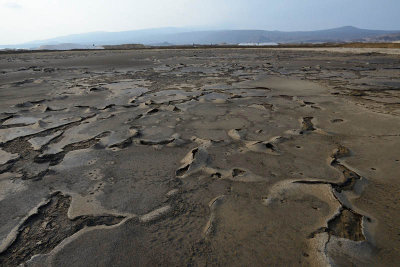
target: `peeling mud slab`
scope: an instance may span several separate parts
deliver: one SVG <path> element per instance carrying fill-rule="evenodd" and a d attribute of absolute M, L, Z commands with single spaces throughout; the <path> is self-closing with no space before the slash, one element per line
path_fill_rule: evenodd
<path fill-rule="evenodd" d="M 99 225 L 113 225 L 121 222 L 125 218 L 106 215 L 97 217 L 83 216 L 70 220 L 67 216 L 68 209 L 71 201 L 70 197 L 64 195 L 60 193 L 55 193 L 49 198 L 48 203 L 40 207 L 37 213 L 29 217 L 21 226 L 18 230 L 18 235 L 12 244 L 4 251 L 0 255 L 0 264 L 3 266 L 15 266 L 25 262 L 35 255 L 40 254 L 48 253 L 62 241 L 85 227 L 89 227 Z"/>
<path fill-rule="evenodd" d="M 5 151 L 0 149 L 0 165 L 6 164 L 12 161 L 17 159 L 19 156 L 20 155 L 16 154 L 9 153 Z"/>

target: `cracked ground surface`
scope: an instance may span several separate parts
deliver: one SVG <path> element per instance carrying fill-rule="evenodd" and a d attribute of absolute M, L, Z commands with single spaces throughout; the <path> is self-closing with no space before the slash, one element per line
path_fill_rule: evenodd
<path fill-rule="evenodd" d="M 396 266 L 400 260 L 400 61 L 399 55 L 260 49 L 174 49 L 168 50 L 92 51 L 4 54 L 0 58 L 0 266 L 131 266 L 144 265 L 199 266 L 210 265 L 247 266 L 283 265 L 342 266 Z"/>

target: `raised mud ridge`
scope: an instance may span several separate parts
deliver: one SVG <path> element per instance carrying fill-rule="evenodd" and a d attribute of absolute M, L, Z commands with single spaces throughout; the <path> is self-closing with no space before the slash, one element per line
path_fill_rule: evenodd
<path fill-rule="evenodd" d="M 72 220 L 68 218 L 67 214 L 71 201 L 71 197 L 64 195 L 59 192 L 55 192 L 49 199 L 47 203 L 39 208 L 37 213 L 32 215 L 22 224 L 18 230 L 18 235 L 14 241 L 5 251 L 0 254 L 0 266 L 16 266 L 27 261 L 33 256 L 39 254 L 44 254 L 49 252 L 65 239 L 84 228 L 93 226 L 102 225 L 108 226 L 117 224 L 122 221 L 125 217 L 108 215 L 102 216 L 81 216 Z"/>

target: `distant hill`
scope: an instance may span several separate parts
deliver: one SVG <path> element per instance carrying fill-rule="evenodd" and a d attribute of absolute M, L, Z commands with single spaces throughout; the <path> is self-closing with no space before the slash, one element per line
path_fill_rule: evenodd
<path fill-rule="evenodd" d="M 37 48 L 39 50 L 63 50 L 82 49 L 104 49 L 103 47 L 99 46 L 88 45 L 69 43 L 61 43 L 63 44 L 47 45 L 42 45 Z"/>
<path fill-rule="evenodd" d="M 86 45 L 114 45 L 134 43 L 147 45 L 158 44 L 182 45 L 187 44 L 215 44 L 224 43 L 229 44 L 252 43 L 311 43 L 334 42 L 362 41 L 375 38 L 379 36 L 385 36 L 393 34 L 400 34 L 400 31 L 391 31 L 360 29 L 352 26 L 346 26 L 338 28 L 314 31 L 299 31 L 289 32 L 277 31 L 255 30 L 225 30 L 203 31 L 191 31 L 187 29 L 173 28 L 165 28 L 117 32 L 97 32 L 69 35 L 50 39 L 14 45 L 0 45 L 0 48 L 36 48 L 42 45 L 53 45 L 65 43 L 72 43 Z"/>
<path fill-rule="evenodd" d="M 226 43 L 230 44 L 249 43 L 310 43 L 333 42 L 339 42 L 358 41 L 364 38 L 392 33 L 394 32 L 386 31 L 360 29 L 350 26 L 339 28 L 315 31 L 305 31 L 289 32 L 275 31 L 253 30 L 233 30 L 211 31 L 186 32 L 164 36 L 166 42 L 177 44 L 189 44 L 193 43 L 202 44 L 211 44 Z"/>

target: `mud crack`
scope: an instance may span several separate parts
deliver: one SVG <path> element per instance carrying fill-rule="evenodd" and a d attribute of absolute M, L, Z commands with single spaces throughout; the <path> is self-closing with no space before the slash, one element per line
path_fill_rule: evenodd
<path fill-rule="evenodd" d="M 336 197 L 335 192 L 340 193 L 343 191 L 352 191 L 357 181 L 361 179 L 361 176 L 339 162 L 339 159 L 350 155 L 351 153 L 349 149 L 340 145 L 335 150 L 331 156 L 332 160 L 330 164 L 342 173 L 344 181 L 340 183 L 336 183 L 321 181 L 295 181 L 295 183 L 308 184 L 326 184 L 330 185 L 337 200 L 340 203 L 341 207 L 337 214 L 327 222 L 327 227 L 323 227 L 311 233 L 309 237 L 312 238 L 319 233 L 325 232 L 335 236 L 355 241 L 362 241 L 366 240 L 362 230 L 362 221 L 364 216 L 350 209 Z"/>
<path fill-rule="evenodd" d="M 333 183 L 331 184 L 338 193 L 342 192 L 342 190 L 348 191 L 353 190 L 354 186 L 355 185 L 357 181 L 361 179 L 361 176 L 354 171 L 351 170 L 338 161 L 340 160 L 338 159 L 349 156 L 351 154 L 349 149 L 341 145 L 339 145 L 337 149 L 333 152 L 332 156 L 331 166 L 334 167 L 342 173 L 344 180 L 344 182 L 340 183 Z"/>

